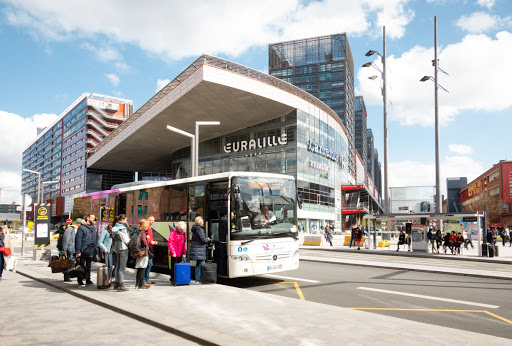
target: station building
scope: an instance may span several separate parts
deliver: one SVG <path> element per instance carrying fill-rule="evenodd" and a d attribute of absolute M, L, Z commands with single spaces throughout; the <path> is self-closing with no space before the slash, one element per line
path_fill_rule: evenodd
<path fill-rule="evenodd" d="M 285 81 L 224 59 L 203 54 L 88 153 L 87 170 L 93 170 L 99 181 L 107 181 L 112 172 L 136 172 L 140 180 L 163 180 L 190 177 L 190 138 L 167 130 L 168 125 L 194 134 L 196 121 L 219 121 L 221 126 L 205 126 L 199 128 L 199 175 L 237 170 L 289 174 L 296 178 L 298 190 L 305 201 L 298 215 L 301 230 L 310 232 L 317 231 L 327 224 L 342 227 L 342 208 L 344 203 L 342 185 L 353 186 L 365 186 L 364 164 L 357 154 L 356 164 L 359 168 L 355 176 L 349 166 L 349 142 L 345 126 L 338 115 L 327 105 L 309 93 Z M 370 200 L 372 210 L 381 210 L 379 194 L 375 193 Z"/>
<path fill-rule="evenodd" d="M 65 220 L 73 207 L 73 199 L 76 194 L 102 188 L 94 174 L 94 170 L 86 169 L 87 152 L 96 146 L 118 126 L 133 114 L 133 101 L 94 93 L 84 93 L 71 104 L 57 119 L 54 123 L 44 129 L 32 143 L 24 150 L 22 158 L 22 168 L 41 173 L 41 183 L 55 181 L 55 183 L 43 184 L 41 203 L 51 203 L 52 208 L 51 215 L 59 221 Z M 34 202 L 37 202 L 38 190 L 38 175 L 27 171 L 22 171 L 22 193 L 29 194 Z M 119 183 L 133 180 L 133 174 L 119 171 L 117 175 L 110 175 L 110 183 Z"/>

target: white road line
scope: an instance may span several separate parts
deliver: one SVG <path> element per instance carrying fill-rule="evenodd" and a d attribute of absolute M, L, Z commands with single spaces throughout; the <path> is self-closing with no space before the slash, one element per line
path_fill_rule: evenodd
<path fill-rule="evenodd" d="M 414 294 L 387 290 L 378 289 L 365 287 L 358 287 L 357 289 L 384 293 L 400 295 L 413 297 L 425 299 L 435 300 L 449 302 L 453 303 L 470 305 L 482 307 L 496 309 L 500 307 L 498 306 L 485 304 L 466 301 L 443 298 L 430 296 Z"/>
<path fill-rule="evenodd" d="M 291 280 L 296 281 L 301 281 L 314 283 L 318 283 L 321 281 L 306 279 L 298 278 L 283 276 L 269 274 L 265 274 L 265 276 L 281 279 Z"/>

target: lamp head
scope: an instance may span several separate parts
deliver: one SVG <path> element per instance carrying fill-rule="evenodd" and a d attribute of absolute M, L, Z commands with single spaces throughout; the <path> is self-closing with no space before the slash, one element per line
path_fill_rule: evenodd
<path fill-rule="evenodd" d="M 369 50 L 365 55 L 365 56 L 369 56 L 368 57 L 376 53 L 376 51 L 374 50 Z"/>
<path fill-rule="evenodd" d="M 430 80 L 431 76 L 425 76 L 421 78 L 420 81 L 423 82 Z"/>
<path fill-rule="evenodd" d="M 375 80 L 377 78 L 379 78 L 375 75 L 368 77 L 368 79 Z"/>
<path fill-rule="evenodd" d="M 363 63 L 362 67 L 369 67 L 373 64 L 370 62 L 368 62 L 364 64 Z"/>

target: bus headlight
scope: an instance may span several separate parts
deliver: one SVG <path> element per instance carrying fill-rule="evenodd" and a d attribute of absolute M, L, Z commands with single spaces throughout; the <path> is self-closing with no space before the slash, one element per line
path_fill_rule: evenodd
<path fill-rule="evenodd" d="M 234 255 L 236 256 L 232 256 L 232 260 L 237 261 L 249 261 L 250 259 L 251 258 L 247 255 Z"/>

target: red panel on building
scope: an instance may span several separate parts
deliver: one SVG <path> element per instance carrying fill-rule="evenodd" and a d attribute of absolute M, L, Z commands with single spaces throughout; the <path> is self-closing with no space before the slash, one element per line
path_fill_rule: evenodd
<path fill-rule="evenodd" d="M 351 209 L 349 208 L 345 209 L 342 209 L 342 214 L 349 214 L 356 213 L 360 213 L 364 212 L 364 209 L 354 208 Z"/>
<path fill-rule="evenodd" d="M 508 163 L 502 165 L 503 186 L 503 197 L 504 203 L 512 203 L 512 164 Z"/>
<path fill-rule="evenodd" d="M 341 188 L 342 191 L 352 190 L 363 189 L 364 186 L 362 185 L 342 185 Z"/>

